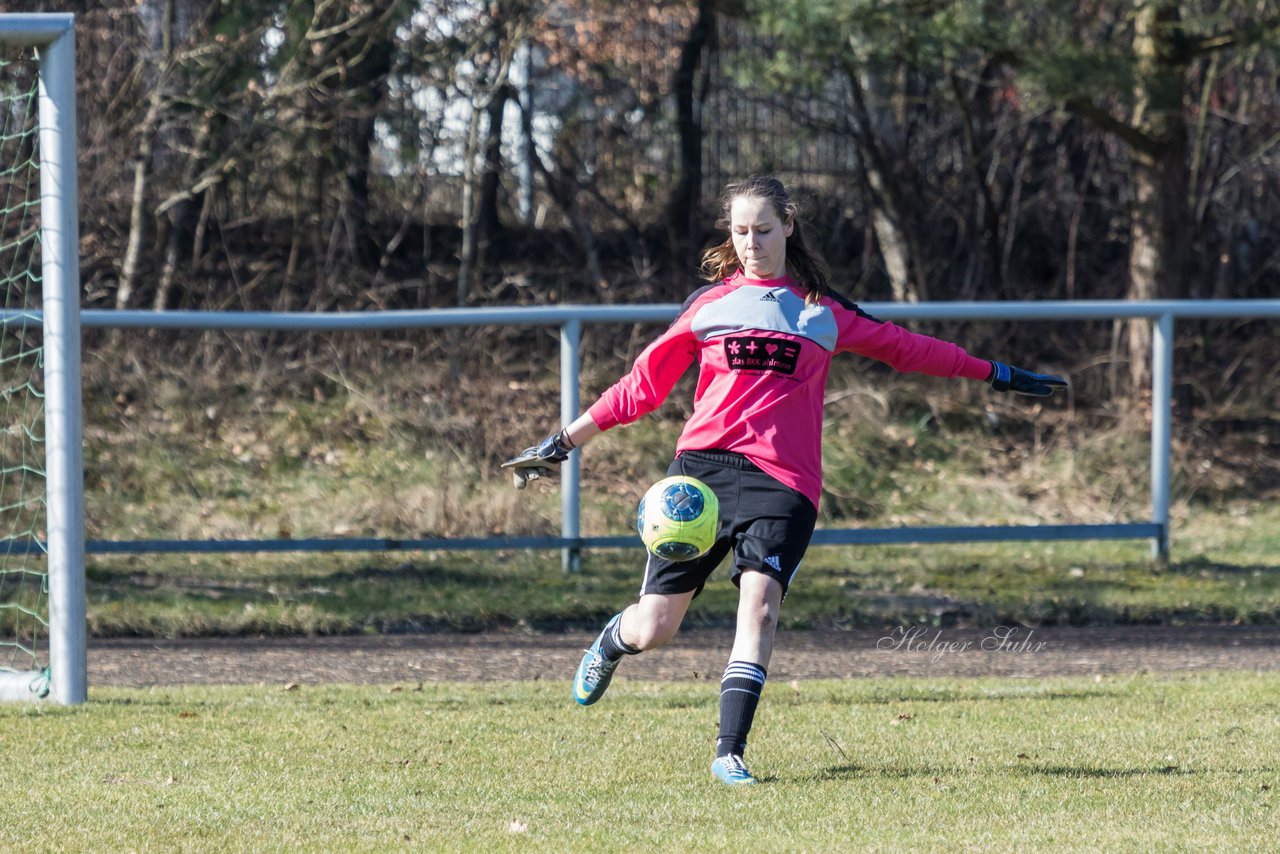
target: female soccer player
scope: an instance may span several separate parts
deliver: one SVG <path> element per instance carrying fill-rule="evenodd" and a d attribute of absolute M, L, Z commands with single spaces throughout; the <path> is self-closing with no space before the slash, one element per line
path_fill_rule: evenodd
<path fill-rule="evenodd" d="M 899 371 L 986 381 L 996 389 L 1046 397 L 1066 382 L 969 355 L 959 346 L 876 320 L 828 288 L 829 270 L 825 260 L 806 243 L 795 205 L 779 179 L 758 175 L 725 188 L 718 226 L 728 228 L 728 238 L 703 253 L 700 273 L 711 283 L 690 294 L 672 325 L 638 356 L 631 370 L 567 427 L 506 462 L 519 489 L 530 479 L 552 474 L 556 465 L 598 433 L 635 420 L 658 407 L 693 362 L 699 370 L 692 417 L 685 423 L 668 473 L 692 476 L 705 482 L 718 496 L 721 516 L 717 544 L 701 558 L 679 563 L 648 554 L 639 600 L 609 620 L 582 659 L 573 681 L 573 698 L 582 706 L 594 704 L 604 693 L 621 658 L 663 645 L 674 637 L 689 606 L 717 565 L 731 552 L 739 600 L 735 638 L 721 682 L 719 733 L 712 774 L 727 785 L 755 783 L 742 759 L 771 656 L 779 608 L 814 531 L 821 488 L 821 440 L 824 394 L 831 357 L 845 350 L 884 361 Z"/>

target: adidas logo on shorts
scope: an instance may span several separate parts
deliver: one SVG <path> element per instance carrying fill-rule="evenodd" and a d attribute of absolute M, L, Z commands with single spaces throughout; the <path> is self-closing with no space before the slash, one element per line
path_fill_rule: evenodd
<path fill-rule="evenodd" d="M 782 570 L 780 557 L 773 555 L 775 556 L 770 556 L 764 559 L 764 563 L 775 571 L 780 573 Z"/>

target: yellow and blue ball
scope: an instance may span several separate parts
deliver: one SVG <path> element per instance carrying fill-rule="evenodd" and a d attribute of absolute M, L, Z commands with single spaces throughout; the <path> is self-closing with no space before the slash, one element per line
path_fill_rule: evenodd
<path fill-rule="evenodd" d="M 659 481 L 649 488 L 640 502 L 637 515 L 637 527 L 646 548 L 655 555 L 673 561 L 688 561 L 702 556 L 715 544 L 719 525 L 719 504 L 716 495 L 706 484 L 695 478 L 684 476 L 670 476 Z"/>

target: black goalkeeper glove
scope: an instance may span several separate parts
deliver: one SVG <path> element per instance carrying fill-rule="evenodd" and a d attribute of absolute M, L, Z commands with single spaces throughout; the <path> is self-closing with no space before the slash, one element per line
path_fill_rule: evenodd
<path fill-rule="evenodd" d="M 1038 397 L 1050 397 L 1056 389 L 1067 387 L 1066 381 L 1055 375 L 1045 375 L 1033 373 L 995 361 L 991 361 L 992 371 L 987 380 L 995 390 L 1004 392 L 1011 390 L 1018 393 Z"/>
<path fill-rule="evenodd" d="M 561 430 L 546 439 L 538 445 L 529 447 L 518 455 L 503 462 L 502 467 L 512 470 L 514 486 L 518 489 L 524 489 L 528 481 L 544 477 L 554 477 L 558 472 L 558 465 L 568 458 L 570 452 L 574 447 L 568 438 L 565 431 Z"/>

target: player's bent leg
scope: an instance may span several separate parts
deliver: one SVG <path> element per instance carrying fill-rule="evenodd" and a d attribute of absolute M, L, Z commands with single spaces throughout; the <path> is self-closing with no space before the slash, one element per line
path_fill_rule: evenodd
<path fill-rule="evenodd" d="M 671 594 L 643 594 L 639 601 L 626 609 L 620 630 L 622 638 L 639 650 L 650 650 L 663 645 L 671 640 L 678 631 L 694 595 L 693 591 L 685 593 Z"/>
<path fill-rule="evenodd" d="M 575 702 L 581 705 L 591 705 L 603 696 L 623 655 L 635 654 L 664 644 L 676 633 L 693 596 L 692 592 L 685 594 L 648 594 L 609 621 L 593 643 L 585 651 L 574 677 L 572 691 Z"/>

